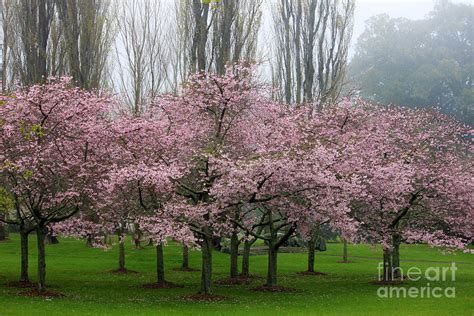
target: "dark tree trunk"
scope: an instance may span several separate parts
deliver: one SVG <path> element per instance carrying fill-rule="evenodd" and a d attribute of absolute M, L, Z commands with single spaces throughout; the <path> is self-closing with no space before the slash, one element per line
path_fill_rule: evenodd
<path fill-rule="evenodd" d="M 268 260 L 267 279 L 266 286 L 272 287 L 277 285 L 277 256 L 279 248 L 282 245 L 291 237 L 295 230 L 294 226 L 291 226 L 285 234 L 279 238 L 278 235 L 278 229 L 275 228 L 274 223 L 272 211 L 268 211 L 266 215 L 270 224 L 269 223 L 268 229 L 269 227 L 270 238 L 266 241 L 268 241 Z"/>
<path fill-rule="evenodd" d="M 142 233 L 140 229 L 138 224 L 135 223 L 134 228 L 134 242 L 136 250 L 141 248 L 141 243 Z"/>
<path fill-rule="evenodd" d="M 209 295 L 211 294 L 212 270 L 212 247 L 213 249 L 212 241 L 212 237 L 206 235 L 203 240 L 201 249 L 202 255 L 202 268 L 201 285 L 200 294 L 204 294 Z"/>
<path fill-rule="evenodd" d="M 53 17 L 52 12 L 53 1 L 41 0 L 43 1 L 20 1 L 22 14 L 21 28 L 19 30 L 21 35 L 20 39 L 22 44 L 22 53 L 24 53 L 25 65 L 25 70 L 22 76 L 22 83 L 26 85 L 42 82 L 48 75 L 47 71 L 48 41 Z"/>
<path fill-rule="evenodd" d="M 193 0 L 193 15 L 195 22 L 195 29 L 193 38 L 191 60 L 191 67 L 192 71 L 198 70 L 199 71 L 206 71 L 206 45 L 208 37 L 208 26 L 207 22 L 208 18 L 210 5 L 208 3 L 204 3 L 199 0 Z"/>
<path fill-rule="evenodd" d="M 124 245 L 125 241 L 124 235 L 123 237 L 121 233 L 118 234 L 119 242 L 119 269 L 121 270 L 125 270 L 125 249 Z"/>
<path fill-rule="evenodd" d="M 94 247 L 93 246 L 92 239 L 93 241 L 92 236 L 88 235 L 86 238 L 86 246 L 90 248 Z"/>
<path fill-rule="evenodd" d="M 45 243 L 48 244 L 58 244 L 59 242 L 59 241 L 56 236 L 52 235 L 49 231 L 46 235 Z"/>
<path fill-rule="evenodd" d="M 297 0 L 296 14 L 294 23 L 295 31 L 294 37 L 295 51 L 295 66 L 296 74 L 295 72 L 296 80 L 296 103 L 299 104 L 301 103 L 302 80 L 301 57 L 301 38 L 302 16 L 302 0 Z"/>
<path fill-rule="evenodd" d="M 235 232 L 231 235 L 230 252 L 230 278 L 234 278 L 238 277 L 238 253 L 239 241 L 238 237 L 237 232 Z"/>
<path fill-rule="evenodd" d="M 134 238 L 135 249 L 141 249 L 141 242 L 140 238 Z"/>
<path fill-rule="evenodd" d="M 6 240 L 8 235 L 7 233 L 6 226 L 6 225 L 0 222 L 0 241 Z M 1 213 L 0 216 L 2 216 Z"/>
<path fill-rule="evenodd" d="M 181 269 L 186 270 L 184 269 L 189 269 L 189 247 L 187 245 L 183 245 L 183 250 L 182 255 L 183 257 L 182 262 Z"/>
<path fill-rule="evenodd" d="M 218 36 L 220 39 L 220 46 L 216 58 L 216 70 L 219 75 L 223 75 L 225 72 L 225 68 L 226 64 L 230 61 L 231 49 L 231 43 L 232 27 L 234 20 L 236 12 L 236 1 L 235 0 L 231 1 L 222 1 L 221 11 L 220 30 L 219 34 L 215 34 L 214 36 Z"/>
<path fill-rule="evenodd" d="M 249 270 L 250 262 L 250 254 L 252 243 L 251 241 L 247 240 L 245 240 L 244 245 L 242 257 L 242 276 L 247 276 L 247 278 L 250 274 Z"/>
<path fill-rule="evenodd" d="M 345 239 L 343 239 L 343 263 L 348 263 L 348 252 L 347 245 L 348 247 L 347 240 Z"/>
<path fill-rule="evenodd" d="M 106 234 L 104 239 L 105 239 L 106 246 L 107 245 L 112 246 L 113 242 L 112 238 L 110 234 Z"/>
<path fill-rule="evenodd" d="M 315 251 L 316 241 L 314 237 L 312 237 L 308 242 L 308 265 L 307 272 L 314 272 L 315 256 Z"/>
<path fill-rule="evenodd" d="M 288 2 L 285 2 L 282 12 L 283 16 L 284 28 L 285 58 L 284 57 L 285 71 L 285 102 L 289 105 L 292 101 L 292 82 L 291 61 L 292 57 L 291 53 L 290 38 L 290 27 L 289 23 L 291 14 L 290 10 L 290 6 Z"/>
<path fill-rule="evenodd" d="M 270 242 L 268 249 L 268 263 L 267 276 L 267 280 L 266 285 L 269 286 L 275 286 L 277 283 L 277 258 L 278 248 L 274 247 L 275 246 L 271 243 Z"/>
<path fill-rule="evenodd" d="M 212 243 L 214 251 L 215 250 L 220 251 L 222 250 L 221 237 L 217 236 L 214 236 L 212 239 Z"/>
<path fill-rule="evenodd" d="M 162 284 L 166 283 L 165 277 L 164 258 L 163 248 L 163 244 L 159 243 L 156 247 L 157 267 L 156 265 L 157 273 L 157 280 L 158 284 Z"/>
<path fill-rule="evenodd" d="M 21 230 L 20 231 L 21 253 L 21 265 L 20 282 L 29 282 L 28 267 L 29 253 L 28 238 L 29 234 L 28 233 Z"/>
<path fill-rule="evenodd" d="M 399 249 L 401 241 L 401 238 L 399 234 L 394 234 L 392 237 L 392 244 L 393 250 L 392 255 L 392 259 L 393 277 L 396 279 L 402 278 L 401 277 L 400 262 Z"/>
<path fill-rule="evenodd" d="M 46 229 L 43 227 L 38 227 L 36 231 L 37 233 L 37 237 L 38 259 L 38 291 L 41 291 L 40 292 L 45 290 L 45 286 L 46 268 L 45 247 Z"/>
<path fill-rule="evenodd" d="M 383 258 L 384 263 L 383 268 L 383 281 L 388 282 L 392 281 L 393 279 L 392 260 L 392 253 L 391 249 L 387 248 L 384 249 Z"/>

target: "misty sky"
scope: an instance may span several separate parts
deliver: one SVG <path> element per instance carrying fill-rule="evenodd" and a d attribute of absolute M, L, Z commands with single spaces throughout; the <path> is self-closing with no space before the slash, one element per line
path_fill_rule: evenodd
<path fill-rule="evenodd" d="M 411 19 L 422 19 L 434 8 L 434 1 L 430 0 L 356 0 L 355 18 L 354 31 L 352 41 L 352 48 L 354 47 L 358 37 L 364 31 L 365 25 L 365 21 L 372 16 L 383 13 L 386 13 L 392 17 L 403 17 Z M 460 3 L 474 4 L 474 0 L 454 0 L 451 2 Z M 353 49 L 352 49 L 351 53 L 353 53 Z"/>

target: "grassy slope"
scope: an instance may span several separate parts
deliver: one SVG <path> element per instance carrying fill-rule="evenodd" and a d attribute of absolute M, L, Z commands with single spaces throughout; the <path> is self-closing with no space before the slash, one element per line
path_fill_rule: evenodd
<path fill-rule="evenodd" d="M 467 262 L 459 265 L 455 283 L 443 282 L 440 286 L 456 286 L 456 298 L 402 298 L 381 299 L 376 296 L 377 286 L 369 283 L 377 274 L 378 260 L 357 258 L 350 264 L 335 263 L 341 258 L 332 255 L 339 255 L 343 249 L 341 244 L 328 244 L 328 252 L 316 254 L 317 271 L 327 272 L 328 276 L 297 276 L 295 272 L 304 270 L 306 266 L 306 254 L 279 254 L 279 285 L 297 288 L 296 293 L 262 293 L 249 290 L 254 286 L 264 281 L 258 279 L 250 286 L 214 286 L 215 293 L 229 297 L 227 301 L 210 303 L 182 301 L 181 296 L 196 293 L 199 283 L 200 272 L 177 272 L 170 269 L 179 266 L 181 248 L 173 245 L 165 248 L 167 278 L 171 281 L 182 284 L 185 288 L 156 290 L 141 289 L 140 284 L 154 281 L 155 255 L 153 246 L 135 251 L 127 241 L 127 268 L 141 272 L 136 275 L 113 275 L 105 271 L 116 268 L 117 247 L 107 251 L 86 248 L 84 242 L 70 239 L 62 239 L 60 244 L 47 246 L 47 282 L 51 290 L 59 291 L 66 294 L 65 298 L 48 300 L 40 298 L 25 298 L 17 295 L 18 290 L 4 287 L 4 283 L 17 280 L 19 261 L 19 237 L 13 234 L 9 242 L 0 243 L 0 315 L 206 315 L 428 315 L 474 315 L 474 257 L 466 254 L 446 255 L 421 245 L 403 246 L 401 250 L 402 259 Z M 214 252 L 214 279 L 226 277 L 228 269 L 228 255 Z M 371 257 L 380 257 L 380 248 L 361 245 L 349 245 L 349 255 Z M 251 256 L 251 273 L 265 276 L 266 256 Z M 430 266 L 448 266 L 448 263 L 402 262 L 402 268 L 414 266 L 424 269 Z M 35 279 L 35 240 L 31 237 L 31 278 Z M 200 252 L 193 252 L 190 259 L 192 267 L 199 268 Z M 410 283 L 404 286 L 426 286 L 427 280 Z"/>

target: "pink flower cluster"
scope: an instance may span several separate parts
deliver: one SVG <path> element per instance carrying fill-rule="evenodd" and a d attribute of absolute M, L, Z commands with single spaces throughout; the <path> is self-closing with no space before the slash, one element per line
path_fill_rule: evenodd
<path fill-rule="evenodd" d="M 305 237 L 315 223 L 327 223 L 347 238 L 368 240 L 388 245 L 392 235 L 397 232 L 408 242 L 425 242 L 435 246 L 463 248 L 473 239 L 473 189 L 472 131 L 438 113 L 380 106 L 361 101 L 345 100 L 339 104 L 315 112 L 313 104 L 295 107 L 272 101 L 255 82 L 249 67 L 229 67 L 224 77 L 200 72 L 190 77 L 179 95 L 165 95 L 153 101 L 146 112 L 136 116 L 116 112 L 117 104 L 113 99 L 71 87 L 68 79 L 54 79 L 44 85 L 31 87 L 0 98 L 0 183 L 14 196 L 20 216 L 39 225 L 54 223 L 54 230 L 68 236 L 97 236 L 136 223 L 156 243 L 163 243 L 170 237 L 191 245 L 207 235 L 225 236 L 237 226 L 249 232 L 262 221 L 260 209 L 272 209 L 278 217 L 282 228 L 294 227 Z"/>

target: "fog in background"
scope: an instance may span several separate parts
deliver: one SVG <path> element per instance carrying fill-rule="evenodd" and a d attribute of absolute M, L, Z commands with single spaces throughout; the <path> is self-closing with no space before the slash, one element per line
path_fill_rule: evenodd
<path fill-rule="evenodd" d="M 415 48 L 409 57 L 399 55 L 388 58 L 390 54 L 404 53 L 388 48 L 387 53 L 378 51 L 368 53 L 365 57 L 354 61 L 356 53 L 357 41 L 366 29 L 366 21 L 377 15 L 386 14 L 385 26 L 396 22 L 390 18 L 404 18 L 419 22 L 421 26 L 435 8 L 436 1 L 424 0 L 356 0 L 354 13 L 352 37 L 348 46 L 348 76 L 345 76 L 344 89 L 337 97 L 345 95 L 359 95 L 380 102 L 419 107 L 438 103 L 444 112 L 454 115 L 467 123 L 472 124 L 473 117 L 473 106 L 472 79 L 473 75 L 472 46 L 467 39 L 467 53 L 462 56 L 449 56 L 451 43 L 434 54 L 419 54 Z M 180 46 L 183 42 L 190 41 L 190 37 L 176 40 L 176 35 L 192 20 L 192 16 L 184 17 L 177 16 L 176 9 L 180 2 L 176 0 L 157 0 L 157 6 L 143 6 L 133 9 L 129 7 L 132 1 L 120 0 L 111 0 L 111 13 L 117 17 L 109 52 L 108 63 L 104 70 L 101 86 L 108 87 L 123 98 L 127 103 L 145 103 L 144 98 L 154 97 L 163 92 L 175 91 L 190 69 L 185 67 L 179 69 L 183 56 L 190 49 L 189 45 Z M 278 0 L 262 0 L 262 19 L 254 59 L 259 65 L 259 78 L 267 83 L 275 85 L 275 73 L 282 64 L 275 62 L 281 50 L 277 44 L 273 14 L 275 5 L 282 3 Z M 390 74 L 390 68 L 377 69 L 381 61 L 391 63 L 394 70 L 399 70 L 398 64 L 402 58 L 407 70 L 399 73 L 398 82 L 385 80 Z M 414 85 L 406 79 L 406 87 L 396 87 L 415 71 L 420 72 L 411 80 L 423 82 L 415 92 L 408 91 Z M 144 57 L 137 59 L 131 43 L 141 41 L 152 42 L 141 49 Z M 410 36 L 423 38 L 423 34 L 415 34 L 419 28 L 417 22 L 413 22 L 412 29 L 407 27 L 405 36 L 401 35 L 401 41 Z M 416 94 L 399 99 L 389 96 L 382 97 L 380 92 L 373 89 L 383 91 L 392 89 L 392 96 L 404 93 Z M 145 61 L 153 66 L 147 67 L 145 76 L 140 73 L 140 67 Z M 473 5 L 474 1 L 464 0 L 454 0 L 450 2 Z M 140 25 L 133 29 L 133 23 L 148 23 L 148 31 Z M 392 41 L 383 44 L 397 48 L 397 44 Z M 433 95 L 434 92 L 445 89 L 442 95 Z M 281 91 L 284 84 L 280 77 L 279 87 Z M 294 102 L 292 98 L 285 100 L 289 103 Z M 2 37 L 2 28 L 0 28 L 0 42 Z M 426 43 L 421 43 L 427 52 Z M 420 65 L 427 60 L 428 65 Z M 314 51 L 315 58 L 319 52 Z M 467 19 L 472 22 L 473 16 Z M 292 69 L 293 75 L 298 72 Z M 385 37 L 380 32 L 379 37 Z"/>

